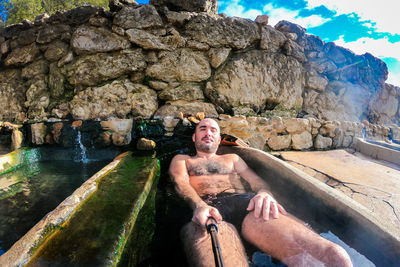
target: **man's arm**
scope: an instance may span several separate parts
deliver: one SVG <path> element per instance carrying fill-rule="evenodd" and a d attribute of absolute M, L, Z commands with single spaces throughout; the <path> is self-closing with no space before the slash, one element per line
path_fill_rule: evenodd
<path fill-rule="evenodd" d="M 176 155 L 172 160 L 169 169 L 169 173 L 171 178 L 175 184 L 175 188 L 177 192 L 190 206 L 193 210 L 193 214 L 192 221 L 202 226 L 206 224 L 208 217 L 214 217 L 218 222 L 222 220 L 221 216 L 217 209 L 212 207 L 208 205 L 202 200 L 198 194 L 190 184 L 185 160 L 186 156 L 184 155 Z"/>
<path fill-rule="evenodd" d="M 235 171 L 243 178 L 249 183 L 252 189 L 256 194 L 252 199 L 249 204 L 247 210 L 254 210 L 254 214 L 257 219 L 261 214 L 264 220 L 268 220 L 271 212 L 273 218 L 279 218 L 279 212 L 286 215 L 286 212 L 282 206 L 275 200 L 266 182 L 260 177 L 252 170 L 248 166 L 239 156 L 235 155 L 234 164 Z"/>

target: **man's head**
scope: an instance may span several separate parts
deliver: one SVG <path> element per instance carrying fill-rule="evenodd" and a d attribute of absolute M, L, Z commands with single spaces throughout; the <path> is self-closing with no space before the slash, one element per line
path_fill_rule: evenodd
<path fill-rule="evenodd" d="M 200 121 L 196 127 L 195 132 L 192 137 L 194 143 L 197 151 L 209 153 L 215 153 L 217 150 L 221 140 L 220 133 L 220 129 L 218 124 L 214 119 L 207 118 Z"/>

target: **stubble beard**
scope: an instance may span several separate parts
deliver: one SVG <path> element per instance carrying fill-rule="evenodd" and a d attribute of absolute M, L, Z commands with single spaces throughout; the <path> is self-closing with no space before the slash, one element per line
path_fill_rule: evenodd
<path fill-rule="evenodd" d="M 196 150 L 202 152 L 211 153 L 216 152 L 217 148 L 218 148 L 218 144 L 214 141 L 210 143 L 201 143 L 201 140 L 195 142 L 195 146 Z"/>

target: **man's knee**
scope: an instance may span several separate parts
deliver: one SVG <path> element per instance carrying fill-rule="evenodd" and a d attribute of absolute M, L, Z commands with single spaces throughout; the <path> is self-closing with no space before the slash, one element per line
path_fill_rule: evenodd
<path fill-rule="evenodd" d="M 325 253 L 326 261 L 329 265 L 327 266 L 352 266 L 352 263 L 350 258 L 348 254 L 345 250 L 345 249 L 340 246 L 336 244 L 332 243 L 325 249 Z"/>

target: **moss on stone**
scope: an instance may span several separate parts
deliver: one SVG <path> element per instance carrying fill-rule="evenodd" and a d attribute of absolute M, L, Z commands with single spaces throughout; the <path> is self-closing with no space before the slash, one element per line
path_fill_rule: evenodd
<path fill-rule="evenodd" d="M 41 245 L 37 249 L 27 266 L 33 266 L 42 260 L 69 265 L 115 266 L 119 261 L 128 238 L 136 221 L 138 214 L 145 202 L 152 185 L 159 172 L 159 165 L 158 160 L 152 157 L 133 157 L 128 154 L 121 162 L 118 167 L 105 176 L 99 181 L 97 190 L 88 197 L 68 220 L 58 229 Z"/>

